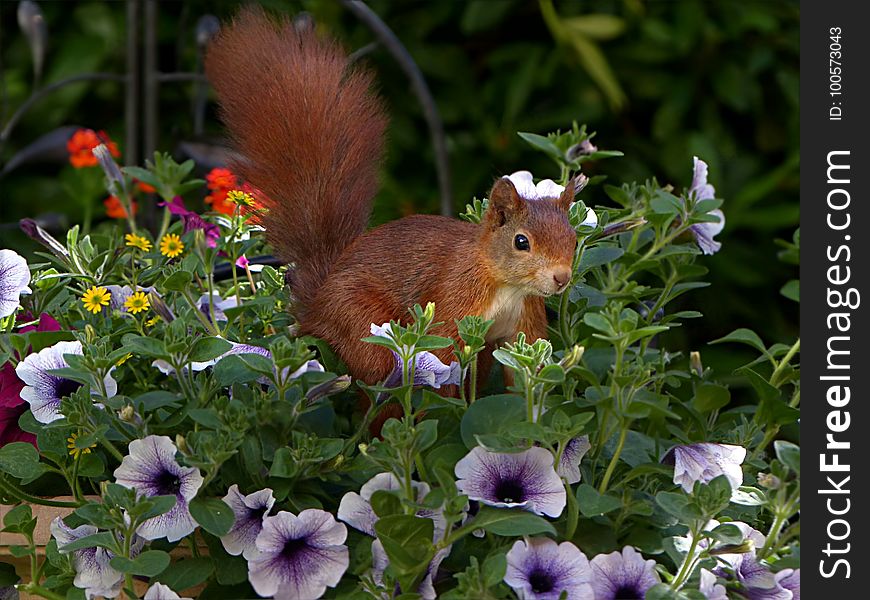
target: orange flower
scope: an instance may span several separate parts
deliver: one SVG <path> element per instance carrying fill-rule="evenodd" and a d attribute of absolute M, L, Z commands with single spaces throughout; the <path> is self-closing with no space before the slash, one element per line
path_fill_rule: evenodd
<path fill-rule="evenodd" d="M 221 188 L 215 190 L 205 198 L 205 203 L 211 206 L 213 210 L 228 215 L 234 214 L 236 207 L 235 203 L 228 199 L 228 195 L 229 189 Z"/>
<path fill-rule="evenodd" d="M 230 170 L 223 168 L 213 168 L 206 176 L 207 185 L 208 189 L 213 191 L 220 190 L 228 191 L 237 187 L 237 178 Z"/>
<path fill-rule="evenodd" d="M 148 194 L 155 193 L 156 189 L 155 187 L 135 179 L 135 184 L 138 189 L 142 192 Z"/>
<path fill-rule="evenodd" d="M 107 217 L 121 219 L 127 218 L 127 213 L 125 208 L 119 199 L 115 196 L 111 196 L 103 202 L 106 208 Z M 135 215 L 138 209 L 137 202 L 136 204 L 135 199 L 132 203 L 133 213 Z"/>
<path fill-rule="evenodd" d="M 98 162 L 92 151 L 97 145 L 102 143 L 106 145 L 111 155 L 116 158 L 120 157 L 120 153 L 116 145 L 104 131 L 95 132 L 94 130 L 82 128 L 76 131 L 67 142 L 67 149 L 69 153 L 70 162 L 74 168 L 79 168 L 97 166 Z"/>

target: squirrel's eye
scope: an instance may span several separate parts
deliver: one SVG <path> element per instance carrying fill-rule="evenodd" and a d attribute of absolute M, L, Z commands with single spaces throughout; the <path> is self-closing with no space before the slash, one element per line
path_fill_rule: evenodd
<path fill-rule="evenodd" d="M 516 249 L 522 251 L 530 251 L 530 244 L 528 238 L 521 234 L 515 235 L 514 244 Z"/>

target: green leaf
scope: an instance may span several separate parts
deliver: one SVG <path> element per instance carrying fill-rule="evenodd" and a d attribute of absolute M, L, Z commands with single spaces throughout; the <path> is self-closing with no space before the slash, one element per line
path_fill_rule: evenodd
<path fill-rule="evenodd" d="M 724 544 L 741 544 L 744 540 L 743 532 L 735 525 L 729 523 L 725 523 L 718 526 L 709 532 L 709 536 Z"/>
<path fill-rule="evenodd" d="M 767 354 L 767 349 L 760 337 L 752 330 L 744 328 L 740 328 L 723 337 L 710 342 L 712 344 L 731 342 L 742 343 L 751 346 L 764 354 Z"/>
<path fill-rule="evenodd" d="M 110 560 L 110 565 L 120 572 L 147 577 L 151 577 L 160 574 L 170 564 L 170 557 L 168 553 L 160 550 L 147 550 L 133 559 L 120 556 L 115 557 Z"/>
<path fill-rule="evenodd" d="M 32 444 L 25 442 L 12 442 L 0 448 L 0 471 L 27 482 L 33 481 L 48 470 L 47 466 L 39 462 L 39 454 Z"/>
<path fill-rule="evenodd" d="M 599 245 L 587 249 L 583 251 L 577 270 L 582 273 L 592 268 L 610 263 L 618 259 L 624 254 L 624 250 L 616 246 L 605 246 Z"/>
<path fill-rule="evenodd" d="M 564 160 L 564 156 L 562 152 L 556 144 L 548 138 L 534 133 L 518 132 L 519 136 L 534 148 L 543 152 L 557 162 L 561 162 Z"/>
<path fill-rule="evenodd" d="M 135 354 L 148 357 L 165 357 L 167 353 L 163 344 L 157 339 L 131 334 L 125 334 L 122 339 L 122 345 Z"/>
<path fill-rule="evenodd" d="M 505 394 L 482 397 L 469 406 L 462 418 L 460 429 L 462 439 L 468 450 L 478 445 L 475 435 L 497 434 L 518 422 L 525 420 L 526 412 L 525 400 L 517 395 Z"/>
<path fill-rule="evenodd" d="M 219 537 L 224 535 L 229 532 L 234 522 L 234 514 L 228 505 L 220 499 L 214 498 L 206 498 L 196 497 L 189 505 L 191 515 L 197 523 L 210 533 Z"/>
<path fill-rule="evenodd" d="M 555 530 L 549 522 L 541 517 L 520 509 L 500 509 L 484 506 L 480 510 L 472 522 L 475 528 L 481 528 L 497 535 L 509 537 L 547 533 L 556 534 Z"/>
<path fill-rule="evenodd" d="M 505 554 L 495 554 L 486 558 L 481 568 L 481 572 L 484 584 L 488 587 L 492 588 L 502 582 L 506 573 L 507 562 Z"/>
<path fill-rule="evenodd" d="M 116 549 L 118 543 L 111 532 L 107 531 L 93 534 L 80 538 L 62 546 L 61 550 L 65 553 L 87 548 L 97 547 L 101 547 L 109 549 Z"/>
<path fill-rule="evenodd" d="M 224 339 L 216 337 L 205 337 L 199 339 L 194 343 L 189 356 L 190 360 L 196 362 L 206 362 L 214 359 L 222 355 L 232 348 L 232 344 Z"/>
<path fill-rule="evenodd" d="M 677 518 L 682 522 L 686 522 L 693 518 L 697 518 L 697 511 L 692 510 L 689 505 L 690 501 L 689 497 L 685 494 L 680 492 L 658 492 L 655 497 L 656 503 L 666 512 Z"/>
<path fill-rule="evenodd" d="M 701 384 L 696 388 L 694 397 L 692 403 L 695 409 L 702 413 L 708 413 L 722 408 L 730 402 L 730 391 L 723 386 L 706 382 Z"/>
<path fill-rule="evenodd" d="M 683 209 L 683 201 L 672 194 L 663 190 L 657 190 L 652 198 L 650 202 L 650 206 L 653 212 L 658 214 L 679 215 Z"/>
<path fill-rule="evenodd" d="M 214 563 L 210 558 L 200 557 L 187 557 L 170 565 L 159 574 L 159 582 L 179 592 L 188 588 L 201 584 L 211 576 L 215 569 Z"/>
<path fill-rule="evenodd" d="M 164 279 L 162 286 L 165 290 L 182 292 L 187 289 L 191 283 L 193 278 L 192 273 L 183 270 L 179 270 Z"/>
<path fill-rule="evenodd" d="M 780 293 L 787 298 L 792 300 L 796 302 L 800 302 L 800 295 L 799 291 L 800 285 L 799 280 L 790 280 L 781 288 Z"/>
<path fill-rule="evenodd" d="M 606 40 L 614 38 L 620 35 L 625 30 L 625 22 L 619 17 L 607 14 L 589 14 L 583 16 L 563 18 L 562 23 L 570 32 L 580 34 L 598 40 Z"/>
<path fill-rule="evenodd" d="M 610 495 L 601 495 L 593 486 L 584 483 L 579 486 L 576 493 L 577 500 L 581 513 L 587 517 L 592 517 L 602 515 L 622 507 L 622 502 L 620 499 Z"/>
<path fill-rule="evenodd" d="M 22 504 L 11 509 L 3 518 L 3 524 L 5 528 L 17 528 L 26 523 L 32 520 L 32 511 L 30 505 Z"/>
<path fill-rule="evenodd" d="M 800 475 L 800 447 L 790 442 L 783 440 L 778 440 L 774 442 L 775 453 L 778 459 L 798 475 Z"/>
<path fill-rule="evenodd" d="M 402 505 L 401 501 L 397 495 L 390 490 L 378 490 L 371 496 L 370 501 L 371 506 L 377 516 L 381 518 L 402 513 Z"/>
<path fill-rule="evenodd" d="M 375 525 L 377 536 L 381 541 L 393 567 L 399 574 L 413 572 L 420 569 L 425 569 L 434 552 L 434 548 L 432 542 L 434 530 L 434 522 L 430 519 L 407 515 L 392 515 L 379 519 Z"/>

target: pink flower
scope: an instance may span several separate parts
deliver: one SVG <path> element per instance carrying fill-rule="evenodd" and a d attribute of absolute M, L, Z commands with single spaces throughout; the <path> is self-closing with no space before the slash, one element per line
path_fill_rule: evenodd
<path fill-rule="evenodd" d="M 184 234 L 197 229 L 203 230 L 208 246 L 214 248 L 220 236 L 220 230 L 218 226 L 214 224 L 206 222 L 199 214 L 186 208 L 181 197 L 177 196 L 170 202 L 161 202 L 157 205 L 166 207 L 171 214 L 179 216 L 184 224 Z"/>

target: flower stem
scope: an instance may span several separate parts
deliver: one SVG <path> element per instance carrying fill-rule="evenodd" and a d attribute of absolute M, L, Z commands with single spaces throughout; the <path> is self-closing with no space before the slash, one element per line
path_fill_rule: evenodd
<path fill-rule="evenodd" d="M 71 502 L 47 499 L 34 496 L 21 489 L 16 485 L 0 476 L 0 491 L 18 500 L 31 504 L 64 508 L 77 508 L 83 505 L 83 502 Z"/>
<path fill-rule="evenodd" d="M 469 400 L 468 405 L 473 404 L 476 398 L 476 393 L 478 374 L 478 357 L 475 355 L 472 359 L 470 366 Z"/>
<path fill-rule="evenodd" d="M 23 584 L 16 586 L 18 590 L 23 591 L 29 594 L 39 596 L 48 600 L 64 600 L 66 598 L 35 583 L 31 582 L 32 583 Z"/>
<path fill-rule="evenodd" d="M 685 581 L 692 573 L 696 558 L 695 554 L 699 541 L 700 533 L 697 527 L 691 530 L 692 541 L 678 573 L 670 585 L 672 590 L 676 591 L 680 589 Z"/>
<path fill-rule="evenodd" d="M 776 367 L 770 378 L 770 384 L 775 387 L 779 388 L 779 380 L 786 367 L 788 366 L 791 360 L 800 350 L 800 340 L 799 337 Z"/>
<path fill-rule="evenodd" d="M 628 424 L 626 423 L 622 425 L 616 448 L 604 475 L 598 490 L 602 495 L 607 491 L 608 485 L 614 471 L 618 462 L 626 440 L 628 431 Z"/>

